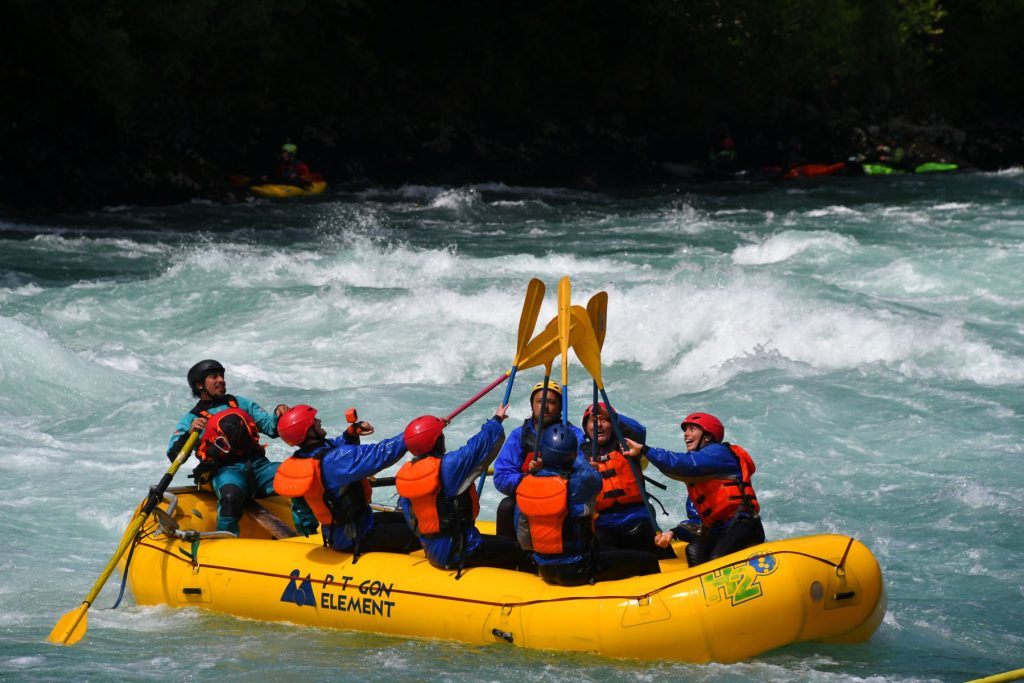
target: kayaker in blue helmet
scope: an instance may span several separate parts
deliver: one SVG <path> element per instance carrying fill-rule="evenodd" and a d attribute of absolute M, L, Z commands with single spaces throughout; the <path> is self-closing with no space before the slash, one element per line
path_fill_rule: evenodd
<path fill-rule="evenodd" d="M 248 498 L 272 495 L 274 474 L 277 464 L 268 460 L 258 442 L 257 432 L 277 438 L 277 420 L 289 407 L 278 403 L 273 416 L 249 398 L 227 394 L 224 366 L 216 360 L 207 359 L 194 364 L 187 373 L 187 381 L 193 395 L 200 400 L 179 421 L 169 441 L 167 456 L 173 461 L 192 431 L 202 434 L 198 449 L 200 465 L 194 474 L 198 483 L 208 479 L 218 498 L 218 529 L 237 534 L 244 503 Z M 256 440 L 251 449 L 238 446 L 218 448 L 218 443 L 223 445 L 244 431 L 251 432 L 249 440 Z M 208 424 L 223 411 L 231 411 L 235 418 L 222 425 L 223 415 L 209 431 Z"/>
<path fill-rule="evenodd" d="M 518 540 L 523 549 L 533 551 L 539 574 L 545 582 L 557 585 L 571 586 L 657 573 L 661 570 L 654 554 L 634 550 L 596 548 L 593 528 L 595 509 L 595 498 L 602 488 L 602 476 L 579 456 L 579 445 L 575 429 L 560 423 L 544 429 L 540 444 L 540 454 L 543 464 L 537 472 L 525 475 L 516 490 Z"/>
<path fill-rule="evenodd" d="M 686 448 L 685 454 L 646 446 L 626 438 L 631 456 L 646 455 L 650 462 L 669 477 L 685 482 L 688 490 L 688 505 L 693 504 L 701 522 L 698 532 L 686 549 L 687 561 L 693 566 L 764 542 L 765 538 L 759 506 L 751 481 L 755 468 L 752 458 L 741 446 L 724 442 L 725 428 L 718 418 L 707 413 L 697 412 L 686 416 L 680 423 Z M 673 539 L 689 533 L 685 523 L 675 530 L 658 535 L 656 543 L 666 545 Z"/>
<path fill-rule="evenodd" d="M 537 424 L 541 424 L 541 431 L 549 426 L 560 423 L 562 415 L 562 394 L 558 384 L 548 382 L 546 389 L 543 381 L 533 386 L 530 394 L 531 418 L 525 420 L 522 425 L 511 431 L 494 463 L 494 486 L 506 496 L 499 504 L 496 513 L 496 530 L 499 535 L 516 538 L 514 518 L 516 488 L 527 473 L 539 470 L 541 464 L 537 457 Z M 578 442 L 582 443 L 584 436 L 580 428 L 570 425 L 577 437 Z"/>
<path fill-rule="evenodd" d="M 446 422 L 434 416 L 422 416 L 411 421 L 403 434 L 412 458 L 396 474 L 396 488 L 400 496 L 400 504 L 410 528 L 418 537 L 432 566 L 442 569 L 458 569 L 457 579 L 464 568 L 486 566 L 535 572 L 535 566 L 514 540 L 499 536 L 482 535 L 475 524 L 480 508 L 475 481 L 486 469 L 496 455 L 504 439 L 504 430 L 501 423 L 506 417 L 507 406 L 499 406 L 492 418 L 483 424 L 480 431 L 461 448 L 447 453 L 443 433 Z"/>

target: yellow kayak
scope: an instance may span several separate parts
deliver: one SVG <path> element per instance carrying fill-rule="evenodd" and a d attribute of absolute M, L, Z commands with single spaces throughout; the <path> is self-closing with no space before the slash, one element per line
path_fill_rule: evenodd
<path fill-rule="evenodd" d="M 145 524 L 126 572 L 136 604 L 198 607 L 243 618 L 395 635 L 563 651 L 592 652 L 614 657 L 693 662 L 735 662 L 797 642 L 855 643 L 869 639 L 885 615 L 886 603 L 880 567 L 871 552 L 855 539 L 838 535 L 817 535 L 771 542 L 690 569 L 682 559 L 661 561 L 662 573 L 572 588 L 550 586 L 534 575 L 492 568 L 470 568 L 456 581 L 454 572 L 432 568 L 422 554 L 366 553 L 353 563 L 351 555 L 324 548 L 319 537 L 294 536 L 287 499 L 269 498 L 247 508 L 239 538 L 198 535 L 215 530 L 216 500 L 213 494 L 191 488 L 171 489 L 174 504 L 165 503 Z M 685 544 L 676 544 L 676 554 L 682 558 Z M 493 524 L 483 523 L 482 531 L 493 531 Z"/>
<path fill-rule="evenodd" d="M 250 187 L 250 191 L 257 196 L 268 198 L 287 198 L 301 196 L 310 196 L 320 194 L 326 189 L 327 185 L 326 181 L 316 181 L 307 186 L 302 186 L 283 184 L 269 184 L 257 185 Z"/>

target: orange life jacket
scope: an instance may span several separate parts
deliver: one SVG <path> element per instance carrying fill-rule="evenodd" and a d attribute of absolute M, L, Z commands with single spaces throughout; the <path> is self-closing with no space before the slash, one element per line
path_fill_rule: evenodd
<path fill-rule="evenodd" d="M 304 498 L 317 519 L 325 527 L 348 524 L 352 522 L 357 511 L 366 508 L 372 496 L 372 488 L 367 478 L 349 485 L 336 497 L 328 496 L 324 486 L 321 473 L 321 464 L 319 458 L 299 457 L 292 455 L 280 464 L 274 477 L 274 491 L 283 496 Z"/>
<path fill-rule="evenodd" d="M 461 533 L 470 528 L 480 512 L 479 498 L 475 487 L 471 485 L 462 493 L 455 496 L 443 496 L 440 472 L 442 458 L 434 456 L 419 456 L 404 464 L 396 476 L 396 488 L 399 495 L 409 500 L 414 526 L 412 532 L 429 539 Z"/>
<path fill-rule="evenodd" d="M 534 552 L 544 555 L 556 555 L 580 552 L 584 549 L 587 529 L 592 528 L 593 518 L 573 518 L 569 516 L 568 499 L 568 476 L 538 476 L 530 474 L 522 479 L 516 491 L 516 500 L 521 514 L 526 517 L 529 536 L 527 544 Z"/>
<path fill-rule="evenodd" d="M 624 505 L 640 503 L 644 501 L 643 492 L 637 479 L 635 468 L 623 453 L 617 449 L 595 459 L 591 459 L 590 463 L 601 475 L 603 479 L 602 490 L 597 499 L 596 508 L 599 513 L 617 504 Z"/>
<path fill-rule="evenodd" d="M 742 476 L 715 475 L 687 481 L 688 492 L 697 509 L 704 526 L 712 527 L 732 519 L 743 511 L 754 518 L 759 514 L 759 504 L 751 484 L 751 478 L 756 468 L 751 456 L 742 447 L 732 444 L 726 444 L 738 458 Z"/>
<path fill-rule="evenodd" d="M 207 410 L 199 411 L 200 416 L 207 418 L 207 424 L 200 438 L 196 452 L 199 460 L 216 464 L 227 464 L 237 462 L 243 462 L 248 459 L 253 450 L 262 450 L 259 440 L 258 428 L 252 417 L 246 412 L 238 407 L 237 403 L 232 399 L 228 401 L 229 408 L 211 415 Z M 236 416 L 240 418 L 246 427 L 252 443 L 252 449 L 244 454 L 233 452 L 231 443 L 221 427 L 221 421 L 230 416 Z"/>

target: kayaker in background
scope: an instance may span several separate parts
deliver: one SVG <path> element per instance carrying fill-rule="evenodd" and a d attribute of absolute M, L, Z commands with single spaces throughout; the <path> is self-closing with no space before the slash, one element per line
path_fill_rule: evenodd
<path fill-rule="evenodd" d="M 709 162 L 718 169 L 731 169 L 736 165 L 737 159 L 737 154 L 734 140 L 730 134 L 726 131 L 723 135 L 717 146 L 709 149 Z"/>
<path fill-rule="evenodd" d="M 273 176 L 262 175 L 257 184 L 268 184 L 266 183 L 293 185 L 307 188 L 311 183 L 311 172 L 309 166 L 297 158 L 297 145 L 287 141 L 281 148 L 279 154 L 279 160 Z"/>
<path fill-rule="evenodd" d="M 273 481 L 277 465 L 268 460 L 258 442 L 258 432 L 277 438 L 277 420 L 289 408 L 284 404 L 277 404 L 273 417 L 251 399 L 227 394 L 224 366 L 215 360 L 207 359 L 195 364 L 187 373 L 187 381 L 193 395 L 199 399 L 195 406 L 180 419 L 170 440 L 167 455 L 172 462 L 192 431 L 202 434 L 197 453 L 201 462 L 193 474 L 198 484 L 209 481 L 218 498 L 218 530 L 239 534 L 239 522 L 246 499 L 273 494 Z"/>
<path fill-rule="evenodd" d="M 536 567 L 513 539 L 499 536 L 482 535 L 474 524 L 479 512 L 479 498 L 474 482 L 491 463 L 504 439 L 502 421 L 506 418 L 507 406 L 499 406 L 494 415 L 466 445 L 454 451 L 446 452 L 443 431 L 446 423 L 438 417 L 427 415 L 412 420 L 403 432 L 406 446 L 414 458 L 402 466 L 396 477 L 396 488 L 401 497 L 399 503 L 410 529 L 417 535 L 432 566 L 445 570 L 458 569 L 457 579 L 464 568 L 485 566 L 534 572 Z"/>
<path fill-rule="evenodd" d="M 530 396 L 533 417 L 524 421 L 523 425 L 512 430 L 495 460 L 493 481 L 496 489 L 506 496 L 499 504 L 496 513 L 496 531 L 498 535 L 515 539 L 517 534 L 514 520 L 516 488 L 527 473 L 539 471 L 541 464 L 537 458 L 537 424 L 543 413 L 543 430 L 549 426 L 560 423 L 562 415 L 562 394 L 558 384 L 548 383 L 546 393 L 544 382 L 540 382 L 532 388 Z M 570 425 L 577 437 L 578 442 L 582 443 L 584 436 L 580 429 Z"/>
<path fill-rule="evenodd" d="M 755 468 L 753 460 L 742 447 L 724 442 L 724 426 L 715 416 L 705 413 L 691 413 L 680 422 L 687 451 L 682 453 L 647 446 L 626 438 L 630 456 L 644 455 L 661 471 L 668 476 L 686 483 L 690 502 L 695 505 L 702 524 L 686 550 L 687 561 L 692 566 L 765 542 L 765 534 L 759 514 L 760 509 L 751 481 Z M 673 538 L 689 534 L 686 522 L 680 528 L 657 534 L 656 543 L 666 547 Z"/>
<path fill-rule="evenodd" d="M 580 456 L 576 428 L 556 423 L 544 430 L 540 443 L 541 469 L 523 477 L 516 491 L 518 540 L 523 549 L 533 551 L 539 574 L 547 583 L 564 586 L 571 586 L 657 573 L 661 570 L 654 554 L 640 551 L 596 547 L 594 533 L 595 498 L 602 488 L 602 476 Z"/>
<path fill-rule="evenodd" d="M 585 436 L 582 451 L 591 465 L 602 476 L 602 489 L 597 497 L 595 530 L 598 546 L 647 551 L 661 557 L 676 557 L 670 548 L 659 548 L 654 541 L 655 535 L 659 530 L 653 520 L 653 514 L 648 504 L 641 459 L 626 455 L 615 434 L 606 403 L 597 403 L 596 414 L 593 405 L 587 407 L 582 418 L 582 426 Z M 616 413 L 623 435 L 644 444 L 646 437 L 646 427 L 621 413 Z"/>
<path fill-rule="evenodd" d="M 314 408 L 301 404 L 292 408 L 281 416 L 278 427 L 282 440 L 298 449 L 279 466 L 273 487 L 280 495 L 304 498 L 321 526 L 325 545 L 340 551 L 353 553 L 355 561 L 364 552 L 384 552 L 407 553 L 418 546 L 418 539 L 409 530 L 401 512 L 374 512 L 370 506 L 372 488 L 369 477 L 397 462 L 406 452 L 405 440 L 401 434 L 375 444 L 360 445 L 360 437 L 372 434 L 374 430 L 370 423 L 363 421 L 353 422 L 340 437 L 329 439 Z M 314 522 L 298 531 L 311 534 L 317 528 Z"/>

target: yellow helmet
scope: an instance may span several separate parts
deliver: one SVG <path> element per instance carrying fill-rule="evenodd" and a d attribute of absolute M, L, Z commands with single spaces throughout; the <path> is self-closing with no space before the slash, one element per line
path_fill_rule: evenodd
<path fill-rule="evenodd" d="M 557 382 L 549 381 L 548 386 L 548 392 L 557 394 L 561 397 L 562 394 L 561 389 Z M 530 395 L 532 399 L 535 393 L 544 389 L 544 382 L 542 381 L 533 386 Z"/>

